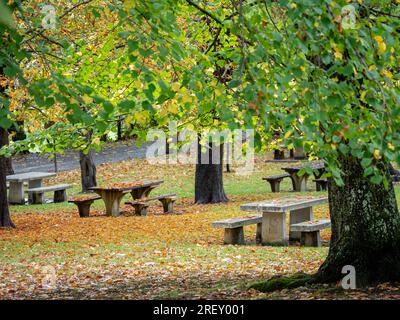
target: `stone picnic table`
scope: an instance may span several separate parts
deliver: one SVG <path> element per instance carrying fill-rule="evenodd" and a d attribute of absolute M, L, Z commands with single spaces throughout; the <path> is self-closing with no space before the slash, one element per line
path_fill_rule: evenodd
<path fill-rule="evenodd" d="M 139 180 L 141 181 L 128 182 L 111 184 L 103 186 L 89 188 L 98 194 L 103 200 L 105 204 L 106 210 L 106 215 L 116 217 L 120 215 L 120 211 L 119 209 L 121 200 L 127 193 L 131 193 L 133 200 L 140 199 L 144 197 L 147 197 L 152 190 L 163 182 L 162 180 L 149 181 L 147 180 Z"/>
<path fill-rule="evenodd" d="M 248 212 L 258 212 L 262 214 L 261 239 L 262 244 L 283 245 L 287 245 L 288 243 L 286 228 L 286 213 L 288 210 L 290 214 L 289 223 L 290 225 L 306 221 L 310 221 L 313 220 L 312 206 L 323 204 L 328 202 L 328 197 L 302 196 L 291 197 L 289 196 L 271 200 L 267 200 L 240 205 L 240 210 Z M 300 232 L 289 232 L 289 240 L 300 240 Z"/>
<path fill-rule="evenodd" d="M 307 183 L 309 176 L 310 175 L 306 172 L 301 176 L 298 175 L 299 171 L 305 168 L 306 167 L 311 167 L 314 171 L 314 175 L 316 179 L 319 179 L 325 171 L 325 167 L 323 162 L 314 162 L 312 163 L 308 163 L 292 166 L 284 167 L 280 168 L 285 171 L 289 174 L 290 174 L 293 184 L 294 191 L 300 192 L 307 191 Z"/>
<path fill-rule="evenodd" d="M 42 187 L 42 183 L 43 179 L 56 176 L 56 173 L 40 172 L 29 172 L 25 173 L 9 175 L 5 178 L 9 183 L 9 203 L 14 204 L 25 204 L 24 189 L 24 182 L 28 182 L 28 189 L 37 188 Z M 32 199 L 32 195 L 29 193 L 28 197 L 31 202 Z"/>

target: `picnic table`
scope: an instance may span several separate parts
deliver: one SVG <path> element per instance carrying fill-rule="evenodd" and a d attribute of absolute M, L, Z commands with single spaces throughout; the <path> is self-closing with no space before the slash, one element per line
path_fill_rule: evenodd
<path fill-rule="evenodd" d="M 43 179 L 56 176 L 56 173 L 40 172 L 28 172 L 24 173 L 9 175 L 6 177 L 6 181 L 8 181 L 10 185 L 9 188 L 9 203 L 14 204 L 25 204 L 24 189 L 24 182 L 28 182 L 28 189 L 30 189 L 42 187 L 42 183 Z M 32 199 L 32 194 L 29 193 L 28 197 L 31 202 Z"/>
<path fill-rule="evenodd" d="M 302 196 L 298 196 L 296 197 L 283 197 L 278 199 L 255 202 L 241 205 L 240 210 L 248 212 L 258 212 L 262 214 L 262 221 L 261 232 L 262 244 L 285 245 L 289 244 L 286 235 L 286 212 L 289 211 L 290 215 L 290 225 L 306 221 L 310 221 L 313 220 L 312 206 L 323 204 L 328 202 L 328 197 Z M 294 232 L 290 231 L 289 236 L 289 240 L 300 240 L 300 232 Z"/>
<path fill-rule="evenodd" d="M 319 179 L 325 171 L 325 167 L 323 162 L 312 162 L 314 163 L 309 163 L 292 166 L 284 167 L 280 168 L 290 174 L 293 184 L 294 191 L 300 192 L 305 191 L 307 191 L 307 181 L 310 175 L 306 172 L 301 176 L 298 175 L 299 171 L 303 169 L 307 166 L 312 168 L 313 170 L 314 168 L 314 175 L 316 179 Z"/>
<path fill-rule="evenodd" d="M 105 204 L 106 210 L 106 215 L 115 217 L 120 215 L 120 211 L 119 209 L 121 200 L 127 193 L 131 193 L 133 200 L 140 199 L 149 195 L 152 190 L 163 182 L 162 180 L 151 181 L 143 180 L 138 181 L 111 184 L 103 186 L 88 188 L 98 194 L 103 200 Z"/>

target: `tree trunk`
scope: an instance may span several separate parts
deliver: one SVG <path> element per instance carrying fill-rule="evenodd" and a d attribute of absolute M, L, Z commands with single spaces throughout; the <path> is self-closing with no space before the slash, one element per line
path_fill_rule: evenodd
<path fill-rule="evenodd" d="M 90 150 L 87 155 L 84 152 L 80 151 L 80 160 L 81 174 L 82 192 L 88 192 L 90 187 L 93 187 L 97 185 L 96 176 L 96 167 L 94 163 L 92 155 L 92 151 Z"/>
<path fill-rule="evenodd" d="M 14 174 L 14 171 L 12 165 L 12 158 L 10 157 L 4 157 L 3 159 L 4 165 L 4 169 L 5 175 L 9 175 Z M 9 144 L 9 134 L 8 130 L 2 130 L 1 135 L 2 135 L 1 140 L 1 147 Z"/>
<path fill-rule="evenodd" d="M 209 143 L 210 148 L 205 156 L 202 157 L 209 161 L 202 161 L 201 145 L 198 142 L 198 160 L 196 165 L 195 180 L 195 203 L 201 204 L 227 202 L 228 199 L 224 191 L 223 182 L 223 144 L 217 146 Z M 216 156 L 219 151 L 219 161 L 215 161 Z"/>
<path fill-rule="evenodd" d="M 382 184 L 376 185 L 370 182 L 368 178 L 363 177 L 363 170 L 359 160 L 350 156 L 340 158 L 343 174 L 344 186 L 338 186 L 332 181 L 329 185 L 329 204 L 332 226 L 331 242 L 328 256 L 316 275 L 315 280 L 319 282 L 334 282 L 343 278 L 342 269 L 346 264 L 355 267 L 357 287 L 384 281 L 400 281 L 400 219 L 393 185 L 389 175 L 388 165 L 383 162 L 379 164 L 385 171 L 389 180 L 389 186 L 386 190 Z"/>
<path fill-rule="evenodd" d="M 0 156 L 0 227 L 16 227 L 11 220 L 9 209 L 7 196 L 6 177 L 8 168 L 7 167 L 7 158 Z M 0 127 L 0 148 L 8 144 L 8 131 Z"/>

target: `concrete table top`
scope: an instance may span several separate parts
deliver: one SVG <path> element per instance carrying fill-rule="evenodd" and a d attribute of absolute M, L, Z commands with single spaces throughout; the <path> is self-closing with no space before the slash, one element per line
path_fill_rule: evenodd
<path fill-rule="evenodd" d="M 7 181 L 14 182 L 22 182 L 26 181 L 37 180 L 52 177 L 56 176 L 56 173 L 40 172 L 26 172 L 28 173 L 23 173 L 11 175 L 8 175 L 6 178 Z"/>
<path fill-rule="evenodd" d="M 146 180 L 142 180 L 133 182 L 131 186 L 129 182 L 124 183 L 120 183 L 88 188 L 91 190 L 95 191 L 99 190 L 110 191 L 130 191 L 132 190 L 144 188 L 152 186 L 156 186 L 163 183 L 163 180 L 148 181 Z"/>
<path fill-rule="evenodd" d="M 311 207 L 316 205 L 323 204 L 328 202 L 328 197 L 302 196 L 297 196 L 293 197 L 289 196 L 271 200 L 267 200 L 251 203 L 241 205 L 240 208 L 243 211 L 254 212 L 285 212 L 288 210 L 293 210 Z"/>
<path fill-rule="evenodd" d="M 325 166 L 323 162 L 317 161 L 318 162 L 313 162 L 303 163 L 299 165 L 297 165 L 282 167 L 281 169 L 285 171 L 299 171 L 306 167 L 310 167 L 312 169 L 316 170 L 320 170 L 325 169 Z"/>

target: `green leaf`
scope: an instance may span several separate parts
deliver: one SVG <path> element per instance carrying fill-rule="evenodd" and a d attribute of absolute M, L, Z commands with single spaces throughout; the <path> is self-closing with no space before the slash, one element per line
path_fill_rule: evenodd
<path fill-rule="evenodd" d="M 6 25 L 7 26 L 12 29 L 15 29 L 15 24 L 14 19 L 12 15 L 12 13 L 8 6 L 6 6 L 1 0 L 0 3 L 0 24 Z"/>

